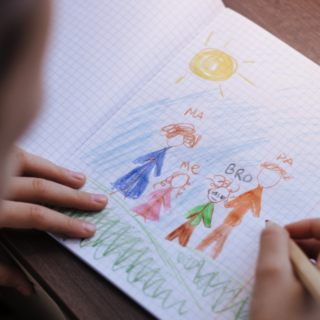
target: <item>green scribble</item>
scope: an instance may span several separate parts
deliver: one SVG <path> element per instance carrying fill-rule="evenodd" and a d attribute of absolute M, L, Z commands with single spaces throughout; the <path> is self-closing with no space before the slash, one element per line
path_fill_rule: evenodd
<path fill-rule="evenodd" d="M 170 257 L 151 232 L 135 217 L 122 199 L 115 195 L 110 195 L 111 190 L 90 179 L 88 179 L 96 188 L 108 194 L 117 205 L 98 212 L 90 213 L 78 210 L 58 209 L 61 213 L 66 213 L 73 217 L 92 222 L 97 225 L 97 232 L 92 238 L 80 240 L 80 248 L 88 247 L 95 248 L 93 259 L 99 260 L 108 256 L 111 263 L 113 271 L 126 270 L 128 283 L 141 290 L 146 296 L 160 300 L 163 309 L 175 308 L 180 316 L 189 312 L 185 308 L 190 305 L 186 299 L 174 299 L 174 289 L 170 288 L 170 279 L 174 276 L 186 290 L 201 312 L 205 314 L 195 295 L 195 289 L 189 287 L 178 266 L 182 266 L 184 271 L 189 273 L 187 279 L 193 279 L 192 282 L 203 297 L 212 296 L 212 302 L 211 309 L 213 313 L 220 314 L 228 310 L 233 312 L 235 320 L 243 320 L 249 318 L 243 309 L 249 298 L 235 302 L 242 289 L 235 289 L 231 287 L 235 280 L 219 281 L 219 274 L 216 267 L 214 272 L 203 274 L 202 268 L 208 261 L 195 259 L 193 255 L 186 255 L 180 252 L 176 257 Z M 152 255 L 154 251 L 143 238 L 143 234 L 147 236 L 159 257 L 172 272 L 163 271 Z M 128 215 L 139 226 L 139 230 L 124 219 Z M 67 235 L 62 240 L 68 240 Z"/>
<path fill-rule="evenodd" d="M 101 190 L 108 194 L 114 201 L 120 205 L 123 210 L 125 210 L 128 215 L 135 221 L 148 237 L 153 244 L 160 257 L 165 264 L 172 270 L 177 280 L 184 285 L 190 295 L 198 307 L 201 312 L 202 308 L 200 304 L 197 300 L 192 291 L 188 286 L 174 263 L 171 258 L 146 227 L 131 213 L 130 208 L 128 208 L 126 204 L 122 199 L 115 195 L 110 195 L 111 190 L 103 186 L 92 179 L 88 179 L 91 183 Z"/>
<path fill-rule="evenodd" d="M 186 255 L 180 252 L 178 253 L 178 263 L 182 264 L 184 269 L 188 272 L 194 271 L 193 282 L 196 286 L 198 290 L 201 290 L 201 295 L 204 297 L 211 295 L 213 297 L 212 301 L 211 310 L 215 313 L 219 314 L 229 310 L 234 313 L 234 320 L 244 319 L 248 316 L 244 308 L 250 297 L 246 297 L 238 302 L 234 302 L 242 290 L 242 288 L 230 288 L 232 281 L 228 280 L 221 281 L 219 278 L 219 272 L 215 272 L 203 273 L 202 269 L 207 261 L 195 259 L 193 255 Z"/>
<path fill-rule="evenodd" d="M 168 285 L 168 280 L 171 276 L 163 273 L 159 267 L 155 267 L 155 260 L 151 255 L 152 251 L 145 244 L 143 239 L 139 236 L 139 232 L 132 227 L 128 222 L 121 221 L 121 216 L 113 212 L 115 208 L 107 208 L 99 214 L 89 215 L 76 210 L 71 212 L 70 216 L 93 222 L 97 225 L 97 232 L 95 236 L 89 239 L 81 239 L 80 243 L 80 247 L 91 247 L 96 248 L 94 256 L 94 259 L 98 260 L 108 256 L 114 256 L 113 265 L 112 270 L 116 271 L 123 268 L 127 274 L 127 281 L 131 284 L 137 287 L 141 286 L 143 292 L 147 297 L 162 299 L 162 309 L 168 309 L 177 306 L 179 315 L 182 315 L 188 312 L 184 308 L 186 301 L 185 299 L 174 301 L 171 297 L 173 290 L 165 287 Z"/>
<path fill-rule="evenodd" d="M 191 248 L 186 247 L 186 249 L 193 253 L 193 254 L 197 255 L 201 258 L 205 260 L 206 260 L 206 262 L 210 264 L 214 267 L 221 271 L 233 281 L 241 286 L 243 285 L 229 273 L 226 272 L 226 268 L 235 273 L 238 275 L 239 274 L 235 272 L 224 264 L 220 263 L 221 262 L 218 263 L 209 256 L 210 257 L 204 256 L 206 255 L 199 251 Z M 249 294 L 252 291 L 245 287 L 243 290 L 247 291 Z M 220 264 L 224 267 L 223 268 L 218 265 Z"/>

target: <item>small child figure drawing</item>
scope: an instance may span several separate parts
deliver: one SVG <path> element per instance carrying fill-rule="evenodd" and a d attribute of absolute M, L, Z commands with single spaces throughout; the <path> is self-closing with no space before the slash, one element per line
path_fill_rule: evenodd
<path fill-rule="evenodd" d="M 209 184 L 214 188 L 209 189 L 207 195 L 209 202 L 198 206 L 188 211 L 184 216 L 189 220 L 183 224 L 176 229 L 168 235 L 165 239 L 171 241 L 177 238 L 181 246 L 186 247 L 195 228 L 199 225 L 202 220 L 205 227 L 210 228 L 211 226 L 211 222 L 214 210 L 214 204 L 220 202 L 225 201 L 230 197 L 231 193 L 237 192 L 240 188 L 239 186 L 235 191 L 229 188 L 233 181 L 234 180 L 228 180 L 223 176 L 219 175 L 214 176 L 214 180 L 210 179 L 209 180 L 213 181 Z"/>
<path fill-rule="evenodd" d="M 154 189 L 158 185 L 165 187 L 157 190 L 146 196 L 147 202 L 137 206 L 132 209 L 133 212 L 137 213 L 136 216 L 143 216 L 145 223 L 147 219 L 148 220 L 155 221 L 159 222 L 160 213 L 162 205 L 164 209 L 164 213 L 167 214 L 171 213 L 171 195 L 173 190 L 176 189 L 178 190 L 176 195 L 176 199 L 180 195 L 182 195 L 182 191 L 190 184 L 190 178 L 188 174 L 181 172 L 174 172 L 171 176 L 160 182 L 154 185 Z"/>

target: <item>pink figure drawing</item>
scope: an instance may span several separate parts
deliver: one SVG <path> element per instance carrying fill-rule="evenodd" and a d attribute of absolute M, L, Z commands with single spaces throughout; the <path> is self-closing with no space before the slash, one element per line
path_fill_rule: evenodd
<path fill-rule="evenodd" d="M 165 214 L 171 214 L 171 195 L 173 190 L 176 189 L 178 190 L 175 198 L 182 194 L 182 190 L 185 190 L 186 186 L 190 185 L 190 178 L 188 174 L 181 172 L 174 172 L 171 176 L 160 182 L 155 184 L 154 189 L 158 185 L 166 188 L 159 189 L 144 197 L 148 201 L 131 209 L 132 211 L 136 213 L 136 216 L 143 216 L 145 223 L 147 219 L 148 220 L 158 222 L 160 218 L 160 214 L 162 206 Z"/>

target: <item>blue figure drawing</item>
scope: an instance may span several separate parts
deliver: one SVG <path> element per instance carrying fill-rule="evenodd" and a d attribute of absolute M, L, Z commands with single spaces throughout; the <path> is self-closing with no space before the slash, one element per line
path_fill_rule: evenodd
<path fill-rule="evenodd" d="M 134 169 L 127 174 L 122 177 L 118 179 L 113 183 L 112 182 L 113 189 L 117 189 L 123 193 L 126 198 L 136 199 L 140 197 L 146 188 L 149 182 L 149 177 L 153 169 L 155 178 L 156 177 L 161 175 L 161 171 L 163 164 L 166 152 L 171 147 L 168 147 L 161 150 L 150 153 L 140 157 L 133 161 L 134 164 L 141 164 L 143 165 Z"/>
<path fill-rule="evenodd" d="M 201 135 L 194 134 L 196 131 L 193 125 L 188 123 L 184 123 L 180 124 L 173 124 L 162 128 L 159 135 L 167 137 L 167 147 L 165 148 L 142 156 L 133 161 L 134 164 L 141 164 L 141 165 L 115 181 L 112 185 L 112 189 L 117 189 L 112 193 L 121 192 L 125 198 L 138 199 L 143 193 L 147 187 L 151 173 L 154 171 L 154 177 L 157 177 L 161 175 L 161 171 L 163 166 L 166 153 L 169 149 L 183 145 L 188 148 L 194 148 L 201 139 Z"/>

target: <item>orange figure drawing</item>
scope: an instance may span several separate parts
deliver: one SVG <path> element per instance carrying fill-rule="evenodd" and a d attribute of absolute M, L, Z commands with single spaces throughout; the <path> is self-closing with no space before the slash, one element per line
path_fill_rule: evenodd
<path fill-rule="evenodd" d="M 145 223 L 146 220 L 159 221 L 159 218 L 162 205 L 164 209 L 164 213 L 168 214 L 171 213 L 171 195 L 173 190 L 177 189 L 176 199 L 180 195 L 182 195 L 182 191 L 190 184 L 190 178 L 188 174 L 181 172 L 174 172 L 171 176 L 160 182 L 155 184 L 154 187 L 155 191 L 145 197 L 148 201 L 131 209 L 136 213 L 136 216 L 143 216 Z M 164 188 L 156 190 L 157 184 Z"/>
<path fill-rule="evenodd" d="M 251 190 L 242 194 L 233 200 L 225 204 L 225 208 L 233 208 L 224 220 L 222 224 L 212 231 L 196 246 L 196 250 L 204 251 L 208 246 L 215 242 L 216 242 L 210 254 L 213 259 L 217 258 L 233 228 L 240 224 L 244 215 L 245 215 L 250 209 L 254 218 L 259 218 L 261 209 L 261 197 L 264 189 L 272 188 L 279 183 L 281 179 L 288 180 L 293 179 L 286 172 L 286 171 L 277 164 L 269 162 L 261 163 L 261 169 L 257 177 L 258 184 L 257 188 Z"/>
<path fill-rule="evenodd" d="M 112 189 L 117 189 L 112 193 L 121 192 L 125 198 L 137 199 L 143 194 L 149 182 L 149 178 L 152 172 L 155 177 L 160 176 L 166 153 L 170 149 L 176 147 L 184 146 L 188 148 L 194 148 L 201 139 L 201 135 L 196 134 L 195 127 L 189 123 L 182 123 L 178 124 L 173 124 L 163 127 L 160 132 L 160 135 L 167 137 L 167 147 L 160 150 L 149 153 L 142 156 L 132 162 L 140 165 L 125 175 L 116 180 L 112 185 Z"/>
<path fill-rule="evenodd" d="M 184 247 L 187 245 L 192 234 L 196 227 L 200 224 L 201 220 L 202 220 L 205 227 L 210 228 L 211 224 L 212 217 L 214 210 L 214 204 L 225 201 L 230 197 L 231 193 L 234 193 L 238 191 L 240 187 L 238 186 L 237 190 L 232 190 L 230 187 L 233 181 L 231 180 L 227 180 L 224 176 L 216 175 L 212 181 L 212 178 L 210 184 L 213 188 L 209 189 L 207 196 L 209 202 L 198 206 L 188 211 L 184 216 L 189 220 L 183 224 L 176 229 L 168 235 L 165 239 L 171 241 L 178 237 L 179 244 Z"/>

